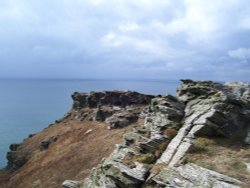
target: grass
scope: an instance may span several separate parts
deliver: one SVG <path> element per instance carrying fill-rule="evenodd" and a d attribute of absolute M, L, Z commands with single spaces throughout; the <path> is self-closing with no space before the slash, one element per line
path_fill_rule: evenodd
<path fill-rule="evenodd" d="M 42 183 L 40 179 L 37 180 L 32 183 L 32 188 L 42 188 Z"/>
<path fill-rule="evenodd" d="M 149 165 L 155 162 L 155 158 L 156 159 L 154 155 L 149 153 L 140 155 L 134 155 L 130 153 L 128 153 L 124 158 L 122 162 L 124 164 L 132 168 L 135 166 L 134 162 L 138 162 L 143 163 L 147 165 Z"/>
<path fill-rule="evenodd" d="M 240 132 L 236 134 L 235 133 L 235 137 L 230 139 L 224 138 L 220 138 L 210 139 L 201 137 L 196 139 L 193 147 L 187 155 L 183 158 L 182 163 L 194 163 L 198 165 L 218 172 L 235 178 L 241 181 L 246 183 L 248 186 L 250 183 L 250 173 L 247 171 L 245 163 L 250 163 L 250 148 L 243 145 L 240 141 L 242 138 L 242 133 Z"/>
<path fill-rule="evenodd" d="M 152 164 L 155 160 L 155 156 L 152 154 L 146 153 L 148 154 L 140 155 L 142 156 L 137 156 L 135 157 L 135 161 L 142 163 L 148 164 Z"/>
<path fill-rule="evenodd" d="M 212 149 L 211 145 L 215 144 L 214 143 L 213 140 L 209 139 L 205 137 L 197 137 L 194 141 L 194 142 L 190 150 L 190 152 L 194 153 L 197 152 L 195 153 L 200 152 L 210 152 L 211 155 Z"/>
<path fill-rule="evenodd" d="M 123 129 L 108 130 L 106 124 L 101 122 L 97 122 L 74 120 L 71 121 L 63 122 L 59 124 L 52 126 L 30 138 L 26 139 L 22 146 L 24 152 L 28 151 L 30 156 L 29 161 L 19 170 L 3 179 L 3 175 L 0 174 L 0 186 L 2 188 L 8 181 L 11 177 L 12 187 L 19 188 L 40 188 L 39 179 L 42 183 L 42 187 L 47 187 L 60 188 L 63 181 L 67 179 L 77 180 L 81 180 L 88 176 L 92 168 L 97 166 L 101 162 L 102 158 L 109 156 L 114 149 L 116 143 L 122 143 L 122 137 L 125 132 L 131 131 L 134 124 Z M 55 135 L 59 135 L 59 138 L 57 142 L 52 143 L 48 149 L 41 152 L 39 149 L 40 142 L 45 138 L 50 137 Z M 84 136 L 84 134 L 88 129 L 93 129 L 92 133 Z"/>
<path fill-rule="evenodd" d="M 151 174 L 158 174 L 161 170 L 167 166 L 167 164 L 165 163 L 158 163 L 157 165 L 156 163 L 150 171 Z"/>

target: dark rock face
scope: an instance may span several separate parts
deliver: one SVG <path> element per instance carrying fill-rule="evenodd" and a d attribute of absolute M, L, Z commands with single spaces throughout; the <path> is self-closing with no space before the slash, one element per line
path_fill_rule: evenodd
<path fill-rule="evenodd" d="M 129 91 L 105 91 L 103 92 L 79 93 L 75 92 L 72 96 L 73 100 L 73 107 L 71 111 L 71 115 L 76 119 L 86 120 L 103 121 L 109 124 L 109 129 L 116 128 L 122 128 L 133 123 L 137 121 L 145 106 L 149 105 L 151 100 L 155 96 L 147 95 L 135 92 Z"/>
<path fill-rule="evenodd" d="M 16 151 L 20 145 L 21 144 L 11 144 L 9 148 L 11 151 Z"/>
<path fill-rule="evenodd" d="M 150 100 L 154 97 L 150 95 L 146 95 L 135 92 L 129 91 L 104 91 L 106 92 L 101 92 L 81 93 L 75 92 L 72 96 L 73 102 L 74 100 L 73 108 L 77 109 L 86 107 L 95 108 L 99 106 L 107 105 L 114 106 L 119 106 L 123 107 L 131 105 L 136 104 L 136 105 L 143 104 L 145 105 L 150 103 Z"/>
<path fill-rule="evenodd" d="M 27 161 L 27 158 L 23 157 L 19 158 L 18 156 L 17 158 L 17 152 L 13 151 L 10 151 L 8 152 L 6 157 L 8 161 L 7 168 L 8 169 L 12 170 L 16 170 L 23 166 Z"/>
<path fill-rule="evenodd" d="M 7 168 L 8 169 L 12 170 L 16 170 L 22 166 L 27 162 L 27 160 L 26 156 L 19 156 L 17 151 L 21 144 L 11 144 L 9 148 L 10 148 L 10 149 L 9 153 L 8 151 L 6 157 L 8 161 Z"/>

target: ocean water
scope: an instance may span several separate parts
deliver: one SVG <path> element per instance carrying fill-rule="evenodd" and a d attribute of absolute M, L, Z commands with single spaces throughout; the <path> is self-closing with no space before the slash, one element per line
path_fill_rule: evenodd
<path fill-rule="evenodd" d="M 7 161 L 6 158 L 6 154 L 9 149 L 9 145 L 12 143 L 19 143 L 30 134 L 37 132 L 48 126 L 51 123 L 65 114 L 71 107 L 72 103 L 71 94 L 76 91 L 83 92 L 110 90 L 132 90 L 148 94 L 165 94 L 167 93 L 175 95 L 176 89 L 180 81 L 145 80 L 136 81 L 128 80 L 90 80 L 44 79 L 0 79 L 0 168 L 6 166 Z"/>

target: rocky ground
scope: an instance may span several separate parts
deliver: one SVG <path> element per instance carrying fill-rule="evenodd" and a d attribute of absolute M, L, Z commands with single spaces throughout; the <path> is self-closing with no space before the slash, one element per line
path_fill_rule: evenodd
<path fill-rule="evenodd" d="M 74 93 L 72 97 L 74 102 L 72 110 L 66 116 L 50 127 L 26 140 L 20 145 L 14 144 L 10 146 L 8 169 L 13 170 L 9 175 L 7 170 L 2 176 L 6 183 L 0 186 L 11 187 L 60 187 L 58 183 L 65 179 L 71 179 L 63 182 L 62 186 L 66 188 L 136 188 L 142 187 L 146 188 L 155 187 L 233 187 L 249 187 L 250 181 L 250 85 L 243 83 L 228 83 L 222 84 L 209 81 L 202 81 L 182 80 L 182 85 L 178 88 L 177 96 L 154 96 L 144 95 L 134 92 L 123 92 L 119 91 L 94 93 L 87 94 L 83 93 Z M 21 186 L 21 180 L 28 182 Z M 30 169 L 33 165 L 38 168 Z M 31 178 L 38 170 L 38 174 Z M 111 151 L 116 143 L 115 150 Z M 34 139 L 34 144 L 29 144 Z"/>

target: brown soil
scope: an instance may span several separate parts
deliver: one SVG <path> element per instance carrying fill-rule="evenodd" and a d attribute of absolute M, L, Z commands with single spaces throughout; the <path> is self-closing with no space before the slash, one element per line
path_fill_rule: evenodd
<path fill-rule="evenodd" d="M 90 172 L 93 167 L 97 166 L 103 158 L 108 156 L 113 151 L 115 144 L 122 142 L 122 134 L 131 130 L 133 126 L 138 126 L 136 124 L 120 129 L 108 130 L 106 124 L 97 122 L 73 120 L 62 123 L 63 122 L 50 127 L 44 130 L 32 137 L 25 140 L 21 147 L 22 154 L 31 156 L 27 163 L 15 172 L 11 173 L 0 171 L 0 188 L 60 188 L 63 181 L 67 179 L 74 180 L 83 180 Z M 39 147 L 42 140 L 56 135 L 59 136 L 57 141 L 50 144 L 48 149 L 41 151 Z M 91 128 L 92 132 L 85 134 Z"/>

